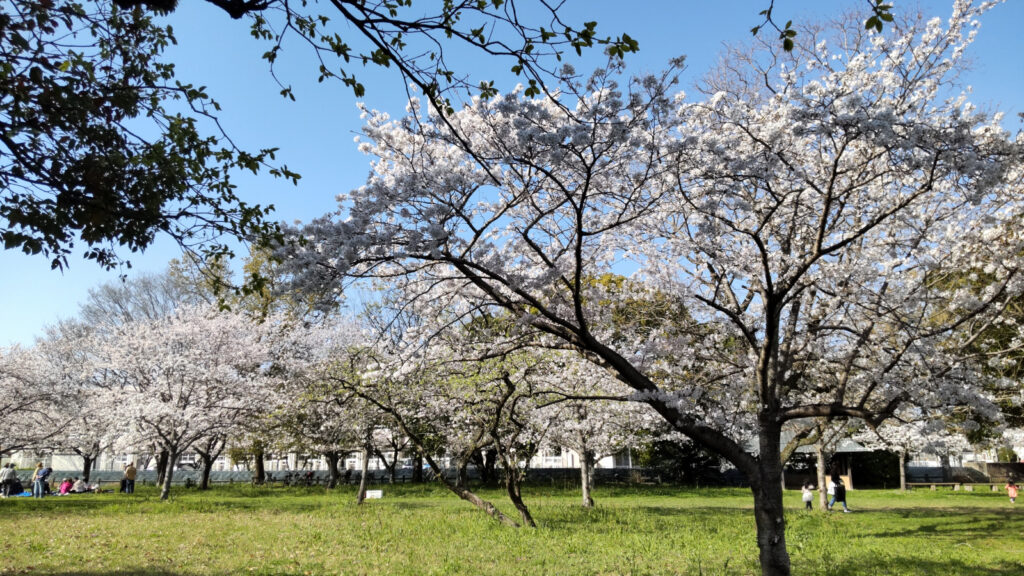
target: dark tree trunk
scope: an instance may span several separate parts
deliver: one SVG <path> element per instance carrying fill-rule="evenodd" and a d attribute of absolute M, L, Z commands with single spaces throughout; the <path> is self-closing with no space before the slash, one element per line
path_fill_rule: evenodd
<path fill-rule="evenodd" d="M 423 468 L 424 460 L 421 452 L 417 450 L 413 458 L 412 482 L 417 483 L 421 483 L 424 481 L 423 472 Z"/>
<path fill-rule="evenodd" d="M 432 458 L 423 451 L 424 441 L 411 431 L 399 414 L 374 401 L 370 398 L 366 398 L 392 416 L 402 432 L 416 448 L 419 461 L 426 460 L 439 481 L 447 488 L 462 499 L 467 501 L 507 526 L 519 527 L 517 523 L 511 518 L 505 515 L 490 502 L 483 499 L 466 489 L 456 486 L 445 477 L 444 472 Z"/>
<path fill-rule="evenodd" d="M 594 454 L 588 450 L 584 450 L 581 455 L 580 462 L 581 485 L 582 493 L 582 506 L 586 508 L 593 508 L 594 502 L 591 493 L 593 482 L 593 478 Z"/>
<path fill-rule="evenodd" d="M 213 454 L 199 452 L 202 462 L 201 477 L 199 487 L 200 490 L 207 490 L 209 489 L 212 466 L 216 458 Z"/>
<path fill-rule="evenodd" d="M 438 480 L 448 489 L 462 499 L 470 503 L 504 525 L 514 527 L 520 527 L 517 522 L 504 514 L 492 503 L 483 499 L 469 490 L 458 486 L 449 480 L 445 475 L 443 470 L 428 456 L 423 457 L 435 474 Z"/>
<path fill-rule="evenodd" d="M 506 491 L 510 500 L 519 512 L 524 525 L 535 528 L 536 524 L 528 508 L 522 499 L 520 487 L 521 483 L 520 475 L 518 470 L 506 470 Z"/>
<path fill-rule="evenodd" d="M 815 444 L 816 463 L 817 485 L 819 493 L 819 506 L 821 510 L 826 510 L 828 501 L 826 477 L 826 464 L 824 446 L 820 441 Z"/>
<path fill-rule="evenodd" d="M 469 461 L 465 458 L 460 458 L 457 462 L 457 472 L 455 485 L 461 488 L 466 488 L 469 486 L 468 481 L 468 467 Z"/>
<path fill-rule="evenodd" d="M 483 465 L 481 468 L 481 474 L 482 480 L 485 485 L 492 486 L 496 485 L 497 481 L 497 452 L 492 448 L 484 449 L 483 456 Z"/>
<path fill-rule="evenodd" d="M 169 458 L 169 451 L 161 449 L 157 459 L 157 485 L 163 485 L 165 477 L 167 473 Z"/>
<path fill-rule="evenodd" d="M 226 445 L 226 441 L 223 437 L 213 436 L 203 441 L 195 450 L 202 460 L 202 464 L 201 477 L 199 487 L 200 490 L 209 490 L 209 482 L 213 464 L 223 451 Z"/>
<path fill-rule="evenodd" d="M 753 495 L 759 557 L 763 576 L 789 576 L 791 572 L 791 564 L 786 546 L 783 492 L 781 485 L 782 469 L 780 443 L 780 426 L 775 423 L 771 415 L 762 414 L 760 425 L 760 451 L 755 475 L 750 478 Z"/>
<path fill-rule="evenodd" d="M 93 457 L 87 454 L 83 454 L 83 465 L 82 474 L 83 482 L 88 483 L 90 479 L 90 474 L 95 461 Z"/>
<path fill-rule="evenodd" d="M 398 462 L 398 451 L 394 450 L 392 453 L 393 457 L 391 461 L 388 460 L 384 452 L 381 450 L 374 449 L 374 452 L 378 460 L 388 472 L 388 478 L 389 484 L 396 484 L 396 473 Z"/>
<path fill-rule="evenodd" d="M 254 464 L 256 476 L 256 483 L 263 485 L 266 481 L 266 474 L 264 462 L 264 453 L 262 449 L 257 449 L 254 453 Z"/>
<path fill-rule="evenodd" d="M 176 449 L 173 449 L 162 453 L 167 455 L 166 460 L 167 464 L 166 464 L 161 483 L 160 482 L 161 488 L 160 500 L 165 501 L 169 499 L 170 492 L 173 475 L 173 464 L 176 460 L 178 455 Z"/>
<path fill-rule="evenodd" d="M 338 468 L 338 463 L 341 455 L 335 451 L 329 451 L 324 453 L 324 456 L 327 461 L 329 474 L 328 489 L 334 489 L 339 484 L 340 478 L 340 474 Z"/>

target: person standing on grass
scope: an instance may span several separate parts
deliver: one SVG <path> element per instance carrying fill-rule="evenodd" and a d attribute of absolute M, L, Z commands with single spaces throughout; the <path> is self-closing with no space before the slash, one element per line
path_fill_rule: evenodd
<path fill-rule="evenodd" d="M 834 492 L 828 506 L 830 512 L 837 501 L 842 503 L 844 513 L 848 513 L 852 511 L 847 507 L 846 498 L 846 487 L 840 475 L 838 465 L 832 469 L 831 482 L 834 487 Z"/>
<path fill-rule="evenodd" d="M 9 497 L 15 474 L 14 463 L 9 463 L 0 467 L 0 494 L 4 498 Z"/>
<path fill-rule="evenodd" d="M 124 492 L 128 494 L 134 494 L 134 488 L 137 471 L 133 463 L 129 463 L 125 468 L 124 473 Z"/>
<path fill-rule="evenodd" d="M 47 490 L 46 480 L 52 471 L 49 467 L 44 467 L 42 462 L 38 462 L 32 477 L 32 494 L 33 498 L 43 498 Z"/>
<path fill-rule="evenodd" d="M 813 510 L 812 504 L 813 498 L 814 484 L 808 479 L 802 486 L 802 500 L 805 504 L 805 508 L 808 512 Z"/>
<path fill-rule="evenodd" d="M 1018 491 L 1018 487 L 1013 480 L 1010 480 L 1005 487 L 1007 491 L 1011 504 L 1014 503 L 1017 496 Z"/>

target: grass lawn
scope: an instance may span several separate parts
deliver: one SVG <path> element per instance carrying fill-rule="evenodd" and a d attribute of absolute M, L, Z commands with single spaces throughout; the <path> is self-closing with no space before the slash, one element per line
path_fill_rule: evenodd
<path fill-rule="evenodd" d="M 752 500 L 748 490 L 647 487 L 597 487 L 595 510 L 580 509 L 577 492 L 571 489 L 528 487 L 524 495 L 541 528 L 507 529 L 436 486 L 384 486 L 385 498 L 354 507 L 354 487 L 327 492 L 321 488 L 255 488 L 236 484 L 204 492 L 175 487 L 171 502 L 161 503 L 154 487 L 139 487 L 135 495 L 106 494 L 47 498 L 41 501 L 24 498 L 0 500 L 0 574 L 49 574 L 97 576 L 120 573 L 168 576 L 219 574 L 476 574 L 593 574 L 758 574 Z M 1012 506 L 1003 493 L 916 490 L 912 493 L 861 490 L 848 493 L 852 514 L 801 511 L 800 491 L 787 492 L 788 543 L 795 575 L 1024 575 L 1024 501 Z M 515 511 L 497 490 L 482 493 L 508 513 Z"/>

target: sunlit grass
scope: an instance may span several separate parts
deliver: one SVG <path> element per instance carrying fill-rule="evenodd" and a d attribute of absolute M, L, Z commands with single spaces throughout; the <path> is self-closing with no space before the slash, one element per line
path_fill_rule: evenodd
<path fill-rule="evenodd" d="M 353 489 L 254 488 L 237 484 L 205 492 L 176 488 L 171 502 L 160 503 L 155 489 L 142 487 L 134 496 L 111 494 L 0 501 L 0 515 L 6 528 L 0 541 L 0 574 L 82 574 L 90 576 L 124 573 L 161 575 L 240 574 L 594 574 L 753 574 L 758 572 L 751 493 L 743 489 L 691 489 L 656 487 L 600 487 L 595 494 L 598 506 L 592 510 L 581 509 L 573 489 L 529 487 L 524 494 L 541 526 L 535 530 L 505 528 L 436 486 L 384 486 L 385 498 L 356 508 Z M 798 491 L 787 494 L 788 542 L 795 574 L 980 575 L 1024 574 L 1024 510 L 1011 506 L 1004 495 L 989 493 L 854 491 L 849 494 L 854 514 L 803 513 Z M 484 491 L 484 495 L 512 514 L 500 491 Z"/>

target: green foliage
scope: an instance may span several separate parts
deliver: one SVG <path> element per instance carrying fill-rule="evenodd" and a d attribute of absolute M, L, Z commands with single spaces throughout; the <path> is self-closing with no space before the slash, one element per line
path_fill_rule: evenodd
<path fill-rule="evenodd" d="M 787 52 L 792 51 L 795 45 L 794 40 L 797 34 L 796 30 L 792 28 L 792 20 L 788 21 L 782 28 L 773 20 L 774 0 L 770 0 L 769 6 L 758 14 L 764 18 L 761 23 L 751 28 L 751 33 L 756 36 L 765 26 L 770 26 L 778 32 L 778 37 L 782 42 L 783 49 Z M 890 23 L 894 21 L 894 17 L 890 10 L 894 7 L 890 4 L 885 4 L 886 0 L 867 0 L 871 14 L 864 22 L 865 29 L 882 33 L 885 23 Z"/>
<path fill-rule="evenodd" d="M 639 449 L 636 454 L 636 462 L 640 467 L 657 469 L 663 481 L 691 485 L 697 485 L 721 482 L 722 478 L 720 472 L 721 458 L 700 447 L 694 443 L 668 440 L 659 440 Z"/>
<path fill-rule="evenodd" d="M 883 3 L 886 0 L 874 0 L 871 5 L 872 15 L 865 22 L 865 29 L 869 30 L 873 29 L 877 32 L 882 32 L 883 28 L 883 22 L 893 22 L 893 16 L 891 13 L 892 5 Z"/>
<path fill-rule="evenodd" d="M 955 427 L 967 420 L 974 420 L 981 426 L 963 431 L 972 444 L 984 444 L 1000 437 L 1003 424 L 1012 428 L 1024 427 L 1024 406 L 1020 402 L 1024 369 L 1024 352 L 1019 343 L 1024 320 L 1024 301 L 1019 297 L 1008 298 L 996 277 L 979 269 L 966 270 L 939 270 L 932 273 L 932 284 L 946 296 L 953 291 L 966 291 L 979 300 L 988 297 L 1001 312 L 996 321 L 979 326 L 970 322 L 963 324 L 959 330 L 952 333 L 947 346 L 959 349 L 978 363 L 982 372 L 989 377 L 980 383 L 992 394 L 1004 420 L 996 423 L 973 411 L 962 409 L 949 413 L 949 420 Z M 951 310 L 943 313 L 967 315 L 967 310 Z M 935 319 L 936 325 L 945 322 L 948 318 L 940 317 Z M 994 288 L 995 296 L 985 296 Z M 1016 383 L 1008 386 L 1006 382 Z"/>
<path fill-rule="evenodd" d="M 46 1 L 14 0 L 0 8 L 0 233 L 4 248 L 47 256 L 54 268 L 64 268 L 77 240 L 85 244 L 84 256 L 108 268 L 122 264 L 117 247 L 140 252 L 152 243 L 157 233 L 168 233 L 185 247 L 225 234 L 242 237 L 276 237 L 277 227 L 266 220 L 269 209 L 240 201 L 229 176 L 236 170 L 256 172 L 274 158 L 274 148 L 251 153 L 237 149 L 216 129 L 213 115 L 220 108 L 201 87 L 177 81 L 173 64 L 160 60 L 161 53 L 174 39 L 171 28 L 158 25 L 141 9 L 124 10 L 105 4 L 85 4 L 69 0 Z M 299 176 L 282 166 L 272 168 L 271 173 L 295 182 Z M 211 254 L 230 254 L 228 246 L 214 241 L 205 248 Z M 203 134 L 203 126 L 214 126 L 213 135 Z"/>
<path fill-rule="evenodd" d="M 290 36 L 297 36 L 315 52 L 319 81 L 334 79 L 341 82 L 360 98 L 366 94 L 366 87 L 356 76 L 351 64 L 393 68 L 431 100 L 438 110 L 454 113 L 454 108 L 448 94 L 453 90 L 474 91 L 485 99 L 497 94 L 490 79 L 472 83 L 466 73 L 449 67 L 449 50 L 460 45 L 493 57 L 506 57 L 515 63 L 510 68 L 515 74 L 527 76 L 526 96 L 539 96 L 546 79 L 554 75 L 547 63 L 560 61 L 568 49 L 580 55 L 585 48 L 604 46 L 609 55 L 620 58 L 639 49 L 638 42 L 626 34 L 615 37 L 598 36 L 596 22 L 586 22 L 579 26 L 565 24 L 558 15 L 559 6 L 538 1 L 539 20 L 549 22 L 553 28 L 535 27 L 520 18 L 520 10 L 502 0 L 447 0 L 439 4 L 406 0 L 375 2 L 360 0 L 333 4 L 334 11 L 316 3 L 286 3 L 273 0 L 207 0 L 237 18 L 245 14 L 252 17 L 251 36 L 272 43 L 262 57 L 273 66 Z M 295 99 L 291 87 L 282 86 L 282 96 Z M 142 0 L 125 0 L 142 4 Z"/>
<path fill-rule="evenodd" d="M 899 486 L 899 456 L 892 452 L 880 450 L 876 451 L 854 454 L 852 458 L 853 476 L 858 487 L 890 488 Z"/>
<path fill-rule="evenodd" d="M 996 452 L 998 462 L 1018 462 L 1019 460 L 1018 456 L 1013 449 L 1003 446 L 1005 447 L 999 447 Z"/>

